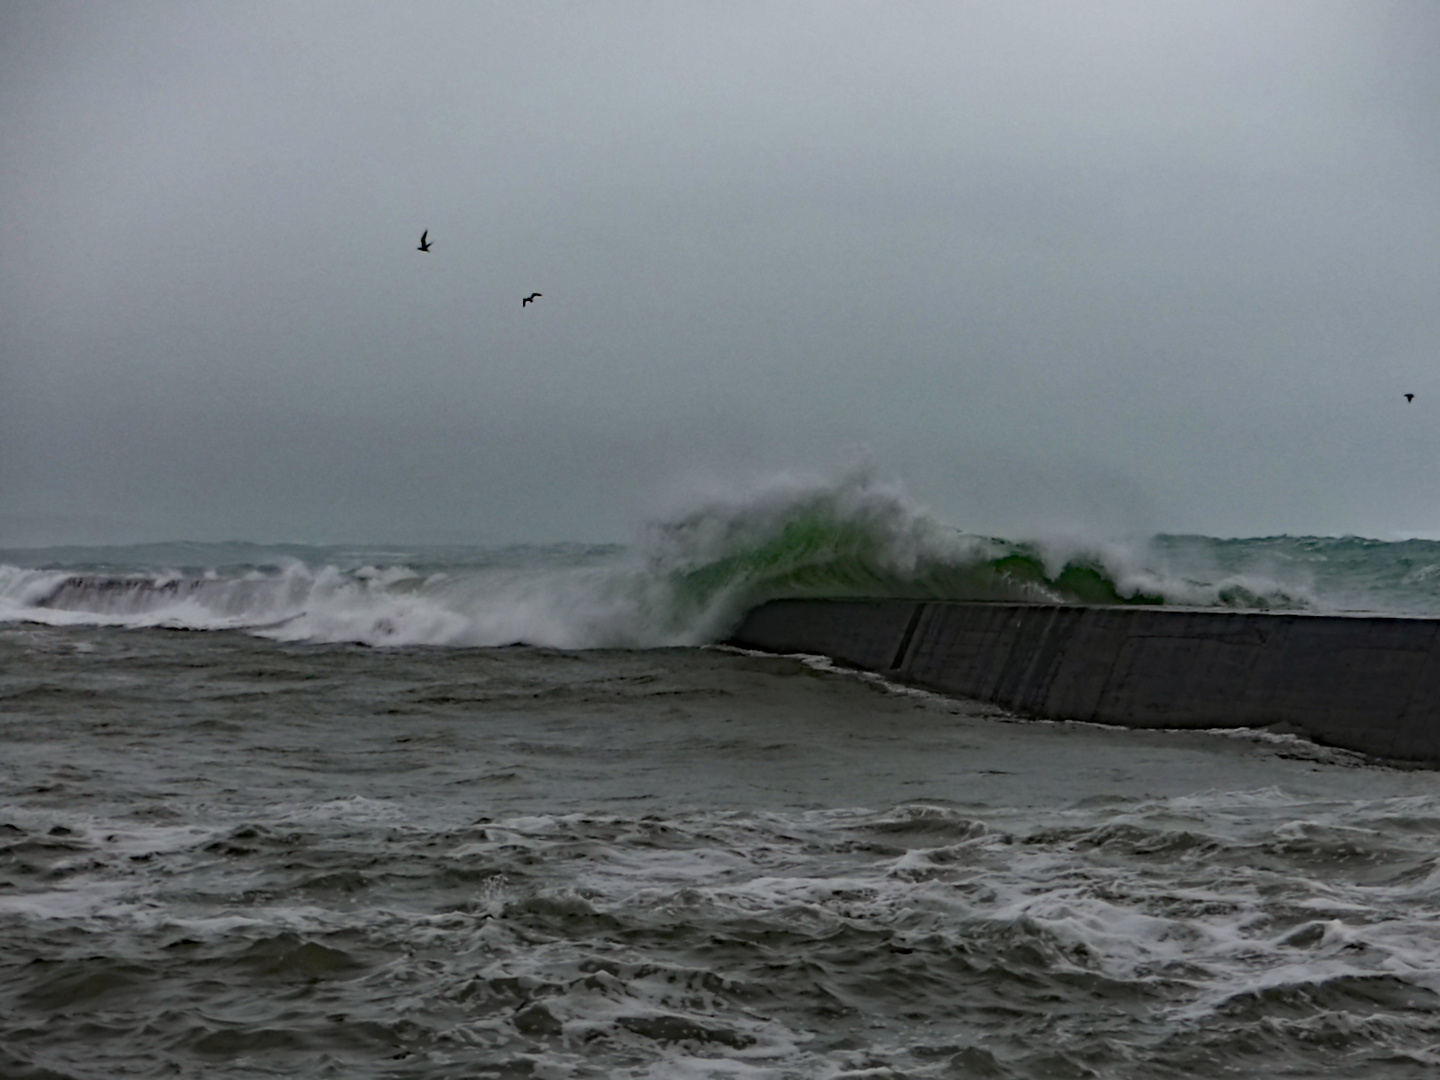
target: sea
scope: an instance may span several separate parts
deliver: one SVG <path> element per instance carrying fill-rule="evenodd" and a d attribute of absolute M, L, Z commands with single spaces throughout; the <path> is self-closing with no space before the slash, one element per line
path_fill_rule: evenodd
<path fill-rule="evenodd" d="M 881 484 L 784 485 L 665 517 L 623 545 L 337 545 L 179 543 L 0 550 L 0 1077 L 10 1080 L 146 1078 L 668 1078 L 741 1080 L 943 1078 L 1433 1077 L 1440 1074 L 1440 777 L 1262 730 L 1140 731 L 1022 719 L 983 703 L 932 695 L 811 656 L 758 655 L 723 644 L 746 609 L 771 597 L 860 595 L 1044 600 L 1440 615 L 1440 541 L 1307 537 L 990 538 L 949 526 Z"/>

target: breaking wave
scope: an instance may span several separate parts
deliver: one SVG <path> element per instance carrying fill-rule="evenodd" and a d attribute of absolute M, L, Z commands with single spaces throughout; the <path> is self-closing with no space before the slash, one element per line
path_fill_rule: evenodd
<path fill-rule="evenodd" d="M 1135 545 L 1069 539 L 1021 542 L 970 535 L 939 523 L 894 487 L 857 473 L 830 483 L 779 482 L 739 500 L 717 499 L 653 524 L 629 547 L 574 545 L 394 550 L 236 544 L 195 544 L 0 553 L 0 620 L 246 631 L 281 640 L 399 645 L 500 645 L 521 642 L 559 648 L 689 646 L 723 639 L 747 609 L 770 598 L 860 596 L 1291 609 L 1342 605 L 1357 599 L 1331 584 L 1323 602 L 1316 585 L 1336 560 L 1334 545 L 1374 545 L 1379 541 L 1303 540 L 1219 541 L 1201 537 L 1160 537 Z M 1397 594 L 1440 609 L 1440 544 L 1420 540 L 1428 548 L 1390 574 L 1407 573 Z M 1371 595 L 1349 606 L 1396 607 Z M 1349 568 L 1352 591 L 1364 591 L 1358 570 Z"/>

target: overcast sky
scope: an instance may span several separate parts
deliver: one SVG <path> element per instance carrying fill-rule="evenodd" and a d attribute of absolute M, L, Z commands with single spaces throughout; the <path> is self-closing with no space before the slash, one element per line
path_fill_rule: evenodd
<path fill-rule="evenodd" d="M 694 492 L 787 474 L 836 474 L 862 460 L 961 529 L 1014 536 L 1046 531 L 1440 535 L 1440 3 L 1379 1 L 847 3 L 79 3 L 13 0 L 0 6 L 0 544 L 186 539 L 468 541 L 624 539 L 637 520 Z"/>

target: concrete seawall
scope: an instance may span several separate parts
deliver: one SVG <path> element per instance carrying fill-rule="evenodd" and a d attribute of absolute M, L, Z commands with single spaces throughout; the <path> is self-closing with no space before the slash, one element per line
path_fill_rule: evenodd
<path fill-rule="evenodd" d="M 729 643 L 758 650 L 820 654 L 928 689 L 986 700 L 1028 716 L 1164 728 L 1273 727 L 1306 735 L 1315 741 L 1382 757 L 1440 764 L 1440 621 L 1424 618 L 1316 615 L 1130 607 L 1094 607 L 908 600 L 788 600 L 770 602 L 750 612 Z"/>

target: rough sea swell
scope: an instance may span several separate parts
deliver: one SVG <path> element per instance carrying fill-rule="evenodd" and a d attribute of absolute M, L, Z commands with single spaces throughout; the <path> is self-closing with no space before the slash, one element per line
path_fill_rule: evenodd
<path fill-rule="evenodd" d="M 0 620 L 250 631 L 280 640 L 480 646 L 521 642 L 567 648 L 697 645 L 722 638 L 748 607 L 772 598 L 802 596 L 896 596 L 1440 613 L 1440 542 L 1281 537 L 1241 540 L 1164 536 L 1130 544 L 1069 538 L 1024 542 L 967 535 L 924 514 L 894 490 L 856 477 L 831 485 L 780 485 L 740 502 L 716 502 L 653 525 L 630 547 L 576 545 L 402 549 L 241 544 L 159 544 L 113 549 L 50 549 L 0 553 Z"/>
<path fill-rule="evenodd" d="M 250 635 L 27 625 L 0 628 L 0 1073 L 9 1080 L 341 1078 L 345 1080 L 863 1080 L 1154 1080 L 1270 1076 L 1421 1080 L 1440 1068 L 1440 808 L 1434 774 L 1381 769 L 1292 739 L 1007 722 L 992 708 L 905 691 L 796 659 L 709 650 L 386 649 L 273 642 Z"/>
<path fill-rule="evenodd" d="M 181 544 L 0 553 L 0 1077 L 12 1079 L 343 1077 L 347 1080 L 610 1080 L 895 1080 L 1325 1076 L 1419 1080 L 1440 1068 L 1440 788 L 1435 772 L 1394 770 L 1271 732 L 1140 731 L 1010 720 L 996 707 L 926 694 L 810 659 L 684 647 L 721 638 L 749 605 L 774 596 L 846 594 L 1100 600 L 1440 612 L 1440 543 L 1353 540 L 1158 538 L 1138 544 L 991 541 L 944 527 L 886 488 L 853 479 L 835 486 L 787 487 L 669 517 L 631 547 L 365 548 Z"/>

